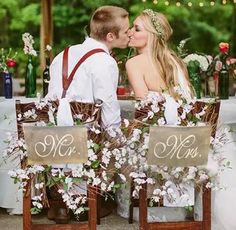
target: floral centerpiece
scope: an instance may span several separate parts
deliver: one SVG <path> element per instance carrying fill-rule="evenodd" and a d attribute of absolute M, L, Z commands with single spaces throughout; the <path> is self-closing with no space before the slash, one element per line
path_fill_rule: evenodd
<path fill-rule="evenodd" d="M 212 58 L 212 62 L 211 62 L 209 67 L 206 73 L 209 79 L 210 77 L 214 82 L 214 84 L 212 88 L 214 87 L 215 88 L 211 90 L 214 90 L 216 93 L 217 96 L 219 93 L 220 86 L 219 85 L 219 75 L 222 69 L 223 65 L 224 62 L 225 66 L 224 68 L 225 68 L 227 72 L 229 77 L 229 81 L 232 82 L 232 80 L 236 79 L 236 58 L 232 57 L 228 55 L 229 51 L 229 44 L 224 42 L 220 42 L 222 43 L 219 43 L 219 54 Z M 231 86 L 227 86 L 228 89 Z"/>
<path fill-rule="evenodd" d="M 27 33 L 22 34 L 22 39 L 24 43 L 24 46 L 23 50 L 26 55 L 35 56 L 37 56 L 37 53 L 33 46 L 35 42 L 34 43 L 34 39 L 33 36 L 29 33 L 25 32 Z"/>
<path fill-rule="evenodd" d="M 202 90 L 201 82 L 204 76 L 204 74 L 203 73 L 207 71 L 210 62 L 207 56 L 198 54 L 189 54 L 182 60 L 187 64 L 187 68 L 189 73 L 190 81 L 192 84 L 195 90 L 197 98 L 201 98 Z"/>
<path fill-rule="evenodd" d="M 7 53 L 2 47 L 1 51 L 0 60 L 0 75 L 1 73 L 0 80 L 0 91 L 1 91 L 5 92 L 2 94 L 6 97 L 4 98 L 12 98 L 13 93 L 12 82 L 12 77 L 13 71 L 17 64 L 16 59 L 15 60 L 17 53 L 16 51 L 13 55 L 12 53 L 12 49 L 10 48 Z"/>
<path fill-rule="evenodd" d="M 6 51 L 2 48 L 1 50 L 0 63 L 0 69 L 1 71 L 6 73 L 11 72 L 14 67 L 16 67 L 17 63 L 16 59 L 15 59 L 17 55 L 17 52 L 15 52 L 12 56 L 12 50 L 13 49 L 9 48 L 8 52 L 4 52 Z"/>
<path fill-rule="evenodd" d="M 223 43 L 223 42 L 219 44 L 219 49 L 220 53 L 219 58 L 221 62 L 221 68 L 219 72 L 218 88 L 219 96 L 220 99 L 228 99 L 229 95 L 229 74 L 227 61 L 228 55 L 229 47 L 228 43 Z"/>
<path fill-rule="evenodd" d="M 36 97 L 36 69 L 32 58 L 33 56 L 37 56 L 37 53 L 33 46 L 34 42 L 33 36 L 28 33 L 24 33 L 22 36 L 22 39 L 24 43 L 24 47 L 23 50 L 26 55 L 28 55 L 28 62 L 26 66 L 25 81 L 25 96 L 28 97 Z"/>
<path fill-rule="evenodd" d="M 229 44 L 225 42 L 221 42 L 219 45 L 219 54 L 214 57 L 209 55 L 199 54 L 189 54 L 182 60 L 187 64 L 190 80 L 196 92 L 198 98 L 200 97 L 201 91 L 205 90 L 204 95 L 207 96 L 219 96 L 219 74 L 222 69 L 222 62 L 223 56 L 227 56 L 225 59 L 226 64 L 226 68 L 229 75 L 229 81 L 236 79 L 236 58 L 228 56 L 229 50 Z M 185 42 L 182 42 L 178 47 L 179 53 L 182 54 L 184 49 Z M 199 84 L 199 81 L 204 82 L 204 88 Z M 184 54 L 185 56 L 187 51 L 185 51 Z"/>
<path fill-rule="evenodd" d="M 26 55 L 28 55 L 28 62 L 26 67 L 25 82 L 25 91 L 26 97 L 35 97 L 36 95 L 36 69 L 35 64 L 33 58 L 37 56 L 39 51 L 35 51 L 34 46 L 35 42 L 33 37 L 30 33 L 26 32 L 27 33 L 22 34 L 22 38 L 24 45 L 24 46 L 23 50 Z M 49 68 L 50 62 L 50 52 L 53 48 L 48 44 L 47 44 L 44 51 L 46 55 L 46 67 Z M 49 80 L 49 73 L 48 75 L 49 69 L 45 70 L 47 72 L 47 76 L 44 76 L 43 83 L 43 93 L 45 97 L 47 89 L 47 87 Z"/>

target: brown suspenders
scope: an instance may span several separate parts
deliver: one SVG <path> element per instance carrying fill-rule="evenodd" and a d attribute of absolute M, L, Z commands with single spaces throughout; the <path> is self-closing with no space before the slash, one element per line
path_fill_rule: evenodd
<path fill-rule="evenodd" d="M 62 98 L 64 98 L 69 87 L 72 81 L 75 74 L 75 73 L 79 67 L 87 58 L 96 53 L 102 52 L 106 52 L 104 50 L 99 48 L 91 50 L 84 55 L 77 63 L 73 69 L 68 78 L 68 55 L 69 47 L 67 47 L 64 51 L 63 55 L 62 72 L 62 79 L 63 89 Z"/>

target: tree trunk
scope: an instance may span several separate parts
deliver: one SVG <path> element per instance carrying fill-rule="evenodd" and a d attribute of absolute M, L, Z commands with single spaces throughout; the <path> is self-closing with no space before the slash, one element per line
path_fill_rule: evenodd
<path fill-rule="evenodd" d="M 232 21 L 232 30 L 231 37 L 232 35 L 231 40 L 231 54 L 232 56 L 236 56 L 236 4 L 234 3 L 233 2 L 233 6 Z"/>

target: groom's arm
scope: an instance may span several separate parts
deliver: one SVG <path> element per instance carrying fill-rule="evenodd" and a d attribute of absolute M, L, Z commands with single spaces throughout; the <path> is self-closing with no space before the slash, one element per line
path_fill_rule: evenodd
<path fill-rule="evenodd" d="M 92 71 L 94 97 L 94 101 L 95 100 L 99 99 L 103 101 L 102 110 L 102 124 L 104 128 L 116 128 L 120 126 L 121 119 L 120 116 L 120 106 L 118 101 L 116 92 L 118 83 L 118 77 L 119 71 L 116 62 L 112 60 L 108 55 L 108 57 L 104 57 L 105 54 L 100 54 L 104 56 L 99 59 L 97 56 L 96 62 Z"/>

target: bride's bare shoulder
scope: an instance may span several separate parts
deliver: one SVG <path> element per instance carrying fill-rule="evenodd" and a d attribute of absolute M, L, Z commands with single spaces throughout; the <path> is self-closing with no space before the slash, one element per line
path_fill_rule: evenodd
<path fill-rule="evenodd" d="M 135 66 L 137 67 L 144 62 L 145 58 L 146 57 L 142 54 L 138 54 L 140 55 L 137 55 L 127 60 L 126 65 L 126 67 L 130 67 Z"/>

